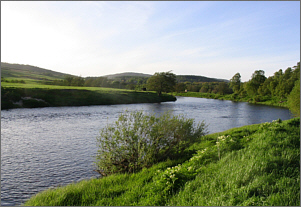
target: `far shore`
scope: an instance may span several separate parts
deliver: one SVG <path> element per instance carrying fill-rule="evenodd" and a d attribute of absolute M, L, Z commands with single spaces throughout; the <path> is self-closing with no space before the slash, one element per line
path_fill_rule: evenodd
<path fill-rule="evenodd" d="M 156 103 L 172 101 L 176 101 L 176 97 L 172 95 L 167 94 L 163 94 L 159 96 L 154 92 L 147 91 L 122 90 L 118 89 L 104 88 L 87 88 L 89 87 L 82 88 L 74 87 L 48 88 L 44 87 L 38 88 L 5 87 L 4 87 L 1 87 L 1 110 L 5 109 L 22 108 L 54 107 L 61 106 L 78 106 L 101 105 L 126 104 L 143 103 Z"/>

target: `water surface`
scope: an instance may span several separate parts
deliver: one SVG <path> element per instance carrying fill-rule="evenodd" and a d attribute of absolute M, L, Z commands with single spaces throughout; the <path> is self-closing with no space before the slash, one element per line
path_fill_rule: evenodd
<path fill-rule="evenodd" d="M 140 104 L 72 107 L 54 107 L 30 109 L 14 109 L 1 111 L 1 205 L 19 205 L 23 203 L 33 195 L 40 191 L 53 187 L 64 185 L 93 177 L 97 177 L 100 175 L 93 171 L 94 156 L 97 150 L 96 141 L 100 129 L 116 120 L 119 114 L 126 110 L 131 111 L 141 110 L 159 114 L 169 110 L 174 114 L 183 114 L 190 118 L 194 118 L 196 122 L 200 122 L 204 120 L 206 124 L 209 124 L 208 129 L 209 133 L 220 132 L 234 127 L 271 121 L 280 118 L 284 121 L 293 117 L 288 109 L 237 102 L 198 98 L 182 97 L 178 97 L 177 101 L 158 104 Z"/>

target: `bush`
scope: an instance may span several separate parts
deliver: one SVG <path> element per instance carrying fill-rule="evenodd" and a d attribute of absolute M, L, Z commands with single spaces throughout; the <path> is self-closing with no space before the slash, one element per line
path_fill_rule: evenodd
<path fill-rule="evenodd" d="M 154 114 L 150 115 L 144 114 L 141 112 L 136 112 L 121 114 L 115 124 L 108 125 L 108 126 L 101 130 L 100 135 L 97 139 L 99 148 L 96 157 L 96 161 L 97 171 L 104 176 L 109 174 L 121 172 L 136 172 L 145 167 L 149 167 L 156 163 L 170 158 L 171 159 L 183 155 L 184 150 L 190 145 L 198 140 L 199 137 L 205 135 L 205 125 L 203 121 L 194 128 L 194 119 L 187 119 L 181 115 L 177 116 L 173 116 L 169 113 L 165 113 L 158 118 Z"/>

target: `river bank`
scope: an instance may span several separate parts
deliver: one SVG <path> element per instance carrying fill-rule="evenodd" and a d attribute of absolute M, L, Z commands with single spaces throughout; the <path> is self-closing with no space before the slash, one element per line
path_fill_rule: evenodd
<path fill-rule="evenodd" d="M 146 206 L 150 205 L 155 206 L 171 205 L 176 206 L 209 206 L 246 206 L 253 205 L 258 206 L 262 205 L 269 206 L 300 206 L 300 119 L 296 118 L 285 121 L 279 120 L 267 123 L 244 126 L 204 136 L 187 150 L 189 156 L 180 160 L 169 160 L 157 164 L 140 172 L 131 174 L 117 174 L 99 179 L 86 180 L 65 186 L 47 190 L 37 194 L 27 201 L 24 205 L 35 206 L 45 205 L 50 206 L 58 205 L 63 206 L 67 205 L 80 206 L 90 205 L 97 206 L 122 206 L 127 205 Z"/>
<path fill-rule="evenodd" d="M 246 102 L 254 104 L 259 104 L 264 105 L 281 107 L 288 108 L 287 101 L 288 100 L 281 100 L 274 98 L 275 99 L 268 97 L 260 97 L 262 98 L 256 101 L 248 97 L 240 97 L 237 95 L 229 94 L 223 95 L 211 93 L 190 92 L 184 92 L 186 93 L 170 93 L 175 96 L 192 97 L 202 98 L 213 99 L 225 100 L 229 100 L 237 102 Z"/>
<path fill-rule="evenodd" d="M 124 90 L 105 88 L 94 88 L 66 87 L 48 88 L 44 87 L 36 88 L 7 87 L 1 87 L 1 109 L 24 108 L 50 107 L 63 106 L 78 106 L 101 105 L 123 104 L 144 103 L 157 103 L 171 101 L 176 101 L 175 97 L 171 95 L 163 94 L 160 96 L 153 92 L 136 91 L 128 90 Z"/>

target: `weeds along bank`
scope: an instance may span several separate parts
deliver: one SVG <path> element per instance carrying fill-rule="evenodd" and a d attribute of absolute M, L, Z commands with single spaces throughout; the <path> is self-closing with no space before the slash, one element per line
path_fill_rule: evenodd
<path fill-rule="evenodd" d="M 152 92 L 139 92 L 127 90 L 110 89 L 102 88 L 86 88 L 86 89 L 75 87 L 71 87 L 35 88 L 1 87 L 1 109 L 22 108 L 26 108 L 62 106 L 76 106 L 99 105 L 121 104 L 142 103 L 155 103 L 169 101 L 174 101 L 176 100 L 175 96 L 163 94 L 159 97 L 156 93 Z"/>
<path fill-rule="evenodd" d="M 255 100 L 248 98 L 250 97 L 241 97 L 231 94 L 222 95 L 218 94 L 210 93 L 190 92 L 185 92 L 187 93 L 173 93 L 173 95 L 179 96 L 190 97 L 205 98 L 212 99 L 227 100 L 243 102 L 247 102 L 257 104 L 261 104 L 265 105 L 283 107 L 288 108 L 288 106 L 287 101 L 282 101 L 276 97 L 272 98 L 268 98 L 262 97 L 263 98 L 259 101 L 253 101 Z"/>
<path fill-rule="evenodd" d="M 300 206 L 300 117 L 285 121 L 278 120 L 272 122 L 235 128 L 222 132 L 204 136 L 197 142 L 186 149 L 187 157 L 185 158 L 162 161 L 149 168 L 144 168 L 140 171 L 135 173 L 119 173 L 98 179 L 87 180 L 42 192 L 31 198 L 25 205 L 45 205 L 49 206 L 58 205 L 69 205 L 118 206 L 130 205 L 141 206 L 158 206 L 162 205 L 183 206 L 248 206 L 252 205 L 259 206 Z"/>

